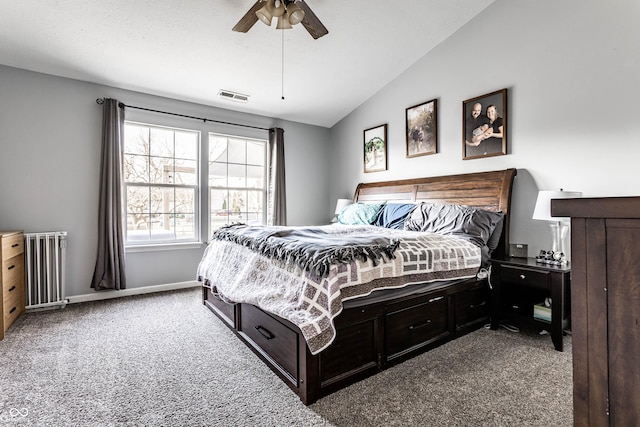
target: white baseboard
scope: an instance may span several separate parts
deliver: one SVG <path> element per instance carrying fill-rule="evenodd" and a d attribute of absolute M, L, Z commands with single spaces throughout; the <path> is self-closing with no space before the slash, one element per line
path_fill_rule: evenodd
<path fill-rule="evenodd" d="M 71 296 L 67 297 L 68 303 L 77 303 L 109 299 L 150 293 L 174 290 L 203 286 L 199 281 L 189 281 L 187 282 L 182 282 L 159 285 L 141 287 L 119 290 L 113 290 L 97 291 L 94 293 Z"/>

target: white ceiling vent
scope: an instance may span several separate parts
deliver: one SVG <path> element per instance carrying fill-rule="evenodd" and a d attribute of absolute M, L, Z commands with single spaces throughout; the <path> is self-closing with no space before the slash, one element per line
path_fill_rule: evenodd
<path fill-rule="evenodd" d="M 249 99 L 249 95 L 247 95 L 241 94 L 226 90 L 220 90 L 218 94 L 222 99 L 231 100 L 231 101 L 240 102 L 246 103 Z"/>

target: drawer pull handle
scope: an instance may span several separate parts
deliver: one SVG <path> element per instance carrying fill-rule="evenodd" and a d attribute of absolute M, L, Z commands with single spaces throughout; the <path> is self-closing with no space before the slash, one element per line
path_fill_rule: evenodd
<path fill-rule="evenodd" d="M 11 247 L 14 248 L 19 246 L 19 244 L 18 243 L 14 243 Z"/>
<path fill-rule="evenodd" d="M 273 339 L 275 336 L 267 329 L 260 325 L 254 327 L 260 334 L 268 340 Z"/>
<path fill-rule="evenodd" d="M 13 307 L 9 312 L 9 314 L 12 314 L 15 310 L 16 312 L 17 307 Z"/>
<path fill-rule="evenodd" d="M 8 267 L 8 270 L 13 270 L 11 269 L 15 268 L 15 265 L 12 265 Z"/>
<path fill-rule="evenodd" d="M 440 300 L 444 298 L 444 296 L 441 296 L 433 298 L 428 301 L 429 303 L 434 302 Z"/>
<path fill-rule="evenodd" d="M 523 280 L 527 277 L 523 274 L 521 274 L 520 277 L 520 279 L 524 279 Z"/>
<path fill-rule="evenodd" d="M 8 292 L 12 292 L 13 291 L 17 288 L 16 287 L 14 284 L 11 288 L 9 288 Z"/>
<path fill-rule="evenodd" d="M 472 310 L 473 309 L 484 306 L 485 304 L 486 306 L 486 301 L 484 301 L 480 302 L 480 303 L 476 305 L 472 304 L 469 306 Z"/>
<path fill-rule="evenodd" d="M 430 325 L 432 322 L 431 320 L 427 320 L 427 321 L 421 324 L 409 326 L 408 330 L 416 330 Z"/>

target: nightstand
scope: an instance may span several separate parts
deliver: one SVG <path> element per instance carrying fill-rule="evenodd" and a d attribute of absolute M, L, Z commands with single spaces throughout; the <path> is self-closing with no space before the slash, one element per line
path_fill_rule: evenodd
<path fill-rule="evenodd" d="M 493 290 L 491 300 L 491 329 L 497 329 L 501 321 L 513 322 L 518 325 L 541 328 L 549 332 L 556 350 L 563 351 L 563 331 L 570 325 L 570 265 L 555 266 L 536 262 L 535 258 L 514 258 L 507 257 L 491 259 L 491 283 Z M 542 305 L 549 296 L 551 300 L 551 321 L 534 316 L 535 304 Z M 544 310 L 544 306 L 539 306 L 537 310 Z"/>

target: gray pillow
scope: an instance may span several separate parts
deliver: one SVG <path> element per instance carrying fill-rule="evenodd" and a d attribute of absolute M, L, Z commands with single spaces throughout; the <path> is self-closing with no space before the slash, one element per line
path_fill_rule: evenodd
<path fill-rule="evenodd" d="M 502 215 L 500 219 L 496 225 L 488 241 L 487 242 L 487 246 L 491 252 L 495 250 L 499 244 L 502 233 L 503 232 L 504 216 L 501 211 L 498 213 Z"/>
<path fill-rule="evenodd" d="M 496 227 L 502 220 L 504 214 L 483 210 L 478 208 L 460 205 L 433 203 L 421 203 L 405 220 L 405 230 L 430 232 L 439 234 L 452 235 L 460 237 L 470 241 L 481 248 L 486 246 Z M 496 246 L 499 239 L 498 235 L 496 241 L 491 243 Z"/>

